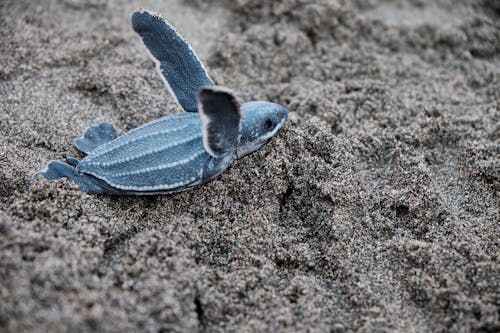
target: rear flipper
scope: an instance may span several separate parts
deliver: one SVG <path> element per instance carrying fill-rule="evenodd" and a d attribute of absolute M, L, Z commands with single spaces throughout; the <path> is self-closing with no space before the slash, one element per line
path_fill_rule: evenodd
<path fill-rule="evenodd" d="M 99 124 L 92 126 L 86 129 L 82 137 L 75 139 L 74 144 L 76 148 L 85 153 L 88 154 L 101 145 L 113 140 L 117 137 L 116 132 L 112 125 L 106 122 L 103 122 Z"/>
<path fill-rule="evenodd" d="M 66 178 L 80 186 L 80 189 L 85 192 L 91 194 L 117 194 L 111 189 L 107 189 L 98 185 L 99 180 L 91 176 L 84 174 L 78 173 L 74 167 L 66 163 L 59 161 L 51 161 L 45 168 L 36 173 L 33 177 L 34 178 L 40 175 L 49 180 L 54 180 L 62 178 Z"/>

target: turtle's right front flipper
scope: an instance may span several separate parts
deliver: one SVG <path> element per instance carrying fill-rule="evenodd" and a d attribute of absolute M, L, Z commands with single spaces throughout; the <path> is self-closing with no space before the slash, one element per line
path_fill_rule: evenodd
<path fill-rule="evenodd" d="M 142 39 L 153 60 L 156 64 L 157 69 L 169 91 L 186 112 L 197 112 L 197 92 L 203 86 L 210 86 L 214 85 L 202 63 L 188 43 L 181 37 L 169 23 L 159 16 L 150 13 L 146 11 L 135 11 L 132 16 L 132 24 L 134 31 L 138 33 Z"/>
<path fill-rule="evenodd" d="M 203 87 L 199 92 L 198 96 L 200 113 L 202 120 L 202 127 L 203 143 L 206 151 L 215 158 L 222 158 L 235 153 L 241 136 L 241 126 L 243 114 L 239 103 L 234 95 L 229 90 L 219 87 Z"/>

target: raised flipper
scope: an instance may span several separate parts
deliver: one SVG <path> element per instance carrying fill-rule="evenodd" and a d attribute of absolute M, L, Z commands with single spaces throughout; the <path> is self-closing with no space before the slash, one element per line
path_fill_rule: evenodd
<path fill-rule="evenodd" d="M 112 125 L 106 122 L 101 123 L 90 127 L 86 129 L 82 137 L 76 138 L 74 142 L 75 147 L 84 153 L 88 154 L 99 146 L 108 142 L 116 138 L 117 137 L 116 132 Z"/>
<path fill-rule="evenodd" d="M 235 152 L 241 137 L 241 131 L 242 113 L 240 105 L 233 94 L 229 91 L 223 88 L 217 87 L 204 87 L 198 92 L 199 109 L 202 120 L 203 143 L 206 151 L 214 157 L 219 158 Z"/>
<path fill-rule="evenodd" d="M 138 33 L 142 39 L 152 59 L 156 63 L 156 67 L 169 91 L 186 112 L 197 112 L 197 92 L 203 86 L 210 86 L 214 85 L 202 63 L 188 43 L 179 35 L 171 25 L 158 15 L 152 14 L 145 11 L 135 11 L 132 16 L 132 24 L 134 31 Z"/>

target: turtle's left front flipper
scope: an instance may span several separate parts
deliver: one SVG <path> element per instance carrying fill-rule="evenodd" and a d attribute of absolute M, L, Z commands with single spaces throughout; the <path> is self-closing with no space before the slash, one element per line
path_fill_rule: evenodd
<path fill-rule="evenodd" d="M 84 133 L 81 137 L 75 139 L 74 144 L 78 150 L 88 154 L 100 146 L 115 139 L 117 136 L 116 131 L 111 124 L 105 122 L 101 122 L 100 124 L 92 126 L 86 129 Z"/>
<path fill-rule="evenodd" d="M 202 123 L 203 141 L 205 149 L 208 153 L 216 158 L 220 158 L 236 152 L 241 136 L 242 110 L 234 95 L 229 90 L 219 87 L 204 87 L 198 92 L 199 108 Z"/>
<path fill-rule="evenodd" d="M 169 91 L 186 112 L 197 112 L 197 92 L 203 86 L 211 86 L 214 84 L 200 60 L 188 43 L 178 34 L 172 26 L 161 17 L 150 13 L 146 11 L 135 11 L 132 16 L 132 24 L 134 31 L 138 33 L 142 39 L 153 60 L 156 64 L 157 69 Z"/>

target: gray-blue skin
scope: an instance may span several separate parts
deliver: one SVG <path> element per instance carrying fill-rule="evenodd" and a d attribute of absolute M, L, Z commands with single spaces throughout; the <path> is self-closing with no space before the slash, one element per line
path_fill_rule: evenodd
<path fill-rule="evenodd" d="M 35 174 L 50 180 L 66 178 L 79 185 L 82 191 L 93 194 L 124 195 L 146 195 L 179 192 L 201 185 L 225 171 L 233 161 L 258 149 L 272 138 L 285 122 L 288 115 L 287 109 L 271 102 L 256 101 L 239 104 L 233 94 L 227 89 L 215 86 L 201 62 L 187 42 L 162 17 L 140 10 L 132 14 L 132 26 L 142 39 L 169 91 L 185 112 L 161 118 L 132 130 L 118 138 L 112 125 L 104 122 L 87 129 L 82 137 L 75 139 L 75 146 L 87 155 L 82 161 L 69 157 L 66 162 L 52 161 L 42 170 Z"/>

